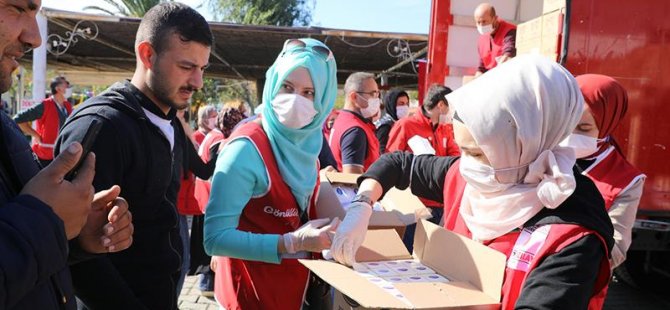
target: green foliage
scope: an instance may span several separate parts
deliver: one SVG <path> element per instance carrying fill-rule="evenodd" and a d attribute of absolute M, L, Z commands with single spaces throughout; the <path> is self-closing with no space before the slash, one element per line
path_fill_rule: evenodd
<path fill-rule="evenodd" d="M 313 1 L 305 0 L 209 0 L 210 7 L 216 19 L 221 21 L 242 24 L 285 26 L 306 26 L 310 24 L 311 20 L 311 13 L 313 6 Z"/>
<path fill-rule="evenodd" d="M 110 5 L 116 9 L 116 13 L 104 8 L 97 6 L 89 6 L 82 8 L 85 10 L 91 10 L 100 11 L 107 14 L 112 15 L 116 15 L 132 17 L 143 17 L 146 12 L 151 8 L 159 3 L 173 1 L 171 0 L 102 0 L 106 3 Z"/>

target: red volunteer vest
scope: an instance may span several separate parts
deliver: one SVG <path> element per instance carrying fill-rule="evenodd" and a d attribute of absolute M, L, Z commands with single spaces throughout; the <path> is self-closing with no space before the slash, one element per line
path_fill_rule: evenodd
<path fill-rule="evenodd" d="M 500 56 L 503 54 L 504 38 L 510 30 L 516 30 L 516 26 L 498 18 L 499 23 L 499 27 L 492 38 L 490 34 L 480 35 L 478 39 L 478 51 L 485 68 L 489 70 L 497 66 L 495 58 Z"/>
<path fill-rule="evenodd" d="M 495 239 L 484 242 L 483 244 L 502 253 L 507 256 L 507 263 L 502 290 L 502 309 L 513 309 L 520 294 L 527 275 L 548 257 L 585 236 L 596 232 L 577 225 L 567 224 L 552 224 L 539 226 L 525 227 L 522 231 L 511 232 Z M 445 204 L 444 221 L 445 228 L 469 238 L 473 237 L 459 213 L 462 198 L 466 183 L 459 171 L 459 160 L 450 167 L 445 178 L 444 189 Z M 602 309 L 607 291 L 610 275 L 610 264 L 606 254 L 600 264 L 600 271 L 587 309 Z M 607 247 L 603 239 L 596 233 L 606 250 Z"/>
<path fill-rule="evenodd" d="M 186 173 L 186 178 L 182 178 L 180 188 L 178 195 L 177 206 L 178 213 L 182 215 L 201 215 L 203 214 L 199 207 L 198 202 L 195 197 L 195 187 L 196 177 L 192 172 L 188 171 L 184 173 Z"/>
<path fill-rule="evenodd" d="M 54 144 L 57 138 L 60 128 L 59 114 L 57 104 L 53 98 L 54 97 L 49 97 L 42 102 L 44 109 L 42 117 L 36 120 L 36 132 L 40 135 L 42 142 L 33 144 L 32 149 L 39 158 L 43 160 L 52 160 L 53 158 Z M 72 111 L 72 106 L 67 100 L 64 104 L 68 116 Z"/>
<path fill-rule="evenodd" d="M 346 131 L 353 127 L 358 127 L 364 130 L 367 138 L 367 154 L 363 164 L 365 172 L 379 157 L 379 142 L 376 137 L 374 124 L 365 122 L 352 111 L 342 110 L 335 121 L 331 130 L 331 135 L 329 140 L 329 144 L 338 166 L 338 170 L 342 172 L 342 159 L 341 138 Z"/>
<path fill-rule="evenodd" d="M 211 184 L 210 180 L 203 180 L 199 178 L 196 178 L 195 183 L 194 196 L 198 203 L 198 207 L 201 213 L 204 214 L 209 199 L 211 188 Z M 199 154 L 201 158 L 204 162 L 208 162 L 210 159 L 209 149 L 215 144 L 225 140 L 222 132 L 216 129 L 211 131 L 200 141 Z"/>
<path fill-rule="evenodd" d="M 215 295 L 219 303 L 228 310 L 241 309 L 301 309 L 308 282 L 309 271 L 295 259 L 282 259 L 281 264 L 275 264 L 230 258 L 218 257 L 215 284 Z M 269 178 L 269 190 L 265 195 L 252 198 L 245 207 L 240 217 L 238 229 L 247 232 L 267 234 L 283 234 L 294 231 L 301 226 L 299 207 L 288 186 L 282 178 L 267 136 L 260 125 L 254 122 L 249 122 L 239 128 L 230 136 L 228 141 L 239 139 L 249 139 L 256 147 L 266 167 Z M 314 203 L 319 184 L 318 179 L 308 212 L 310 218 L 314 217 Z"/>
<path fill-rule="evenodd" d="M 645 175 L 633 166 L 617 151 L 612 146 L 608 151 L 609 153 L 601 160 L 597 161 L 583 173 L 596 183 L 595 184 L 605 200 L 606 209 L 609 211 L 618 195 L 630 186 L 640 178 Z"/>
<path fill-rule="evenodd" d="M 429 118 L 424 115 L 421 110 L 413 115 L 413 116 L 401 119 L 395 123 L 390 132 L 387 147 L 387 152 L 402 151 L 413 152 L 408 144 L 408 140 L 417 135 L 430 141 L 436 156 L 460 156 L 460 151 L 454 140 L 453 133 L 453 128 L 451 124 L 446 124 L 438 125 L 434 132 L 433 126 Z M 429 207 L 441 207 L 443 203 L 426 199 L 419 197 L 423 204 Z"/>

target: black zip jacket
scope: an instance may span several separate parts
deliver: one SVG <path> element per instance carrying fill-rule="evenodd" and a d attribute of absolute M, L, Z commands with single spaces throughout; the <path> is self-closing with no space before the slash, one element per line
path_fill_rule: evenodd
<path fill-rule="evenodd" d="M 96 192 L 120 184 L 121 194 L 128 202 L 133 217 L 134 231 L 132 246 L 127 250 L 72 265 L 73 280 L 77 296 L 92 309 L 177 309 L 176 284 L 181 266 L 182 244 L 179 234 L 176 204 L 182 171 L 187 167 L 199 177 L 206 179 L 213 173 L 214 161 L 209 165 L 203 164 L 185 133 L 179 121 L 173 121 L 174 135 L 174 149 L 159 128 L 148 119 L 142 108 L 166 119 L 174 120 L 175 110 L 166 115 L 147 97 L 127 80 L 125 83 L 116 83 L 100 95 L 90 99 L 75 110 L 62 129 L 55 148 L 55 154 L 74 141 L 81 141 L 93 119 L 100 120 L 103 125 L 92 148 L 96 156 L 96 171 L 94 185 Z"/>
<path fill-rule="evenodd" d="M 600 268 L 601 260 L 606 253 L 599 239 L 593 235 L 589 235 L 566 247 L 561 251 L 546 258 L 537 268 L 533 269 L 526 279 L 516 303 L 515 309 L 586 309 L 592 293 Z M 376 179 L 382 186 L 385 193 L 394 186 L 402 190 L 409 187 L 415 195 L 436 201 L 444 201 L 443 191 L 445 178 L 448 170 L 458 158 L 427 155 L 415 156 L 408 152 L 394 152 L 382 156 L 358 180 L 359 185 L 366 178 Z M 552 224 L 577 224 L 595 231 L 605 240 L 609 251 L 613 245 L 613 227 L 605 209 L 604 201 L 595 184 L 575 166 L 574 173 L 577 185 L 575 192 L 556 209 L 544 209 L 528 221 L 524 226 Z"/>

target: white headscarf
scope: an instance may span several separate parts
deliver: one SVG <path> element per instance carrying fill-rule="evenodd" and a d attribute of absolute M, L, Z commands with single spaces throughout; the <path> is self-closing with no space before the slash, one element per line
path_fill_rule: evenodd
<path fill-rule="evenodd" d="M 496 173 L 496 178 L 503 183 L 515 183 L 511 187 L 494 193 L 482 193 L 470 185 L 466 186 L 459 213 L 476 240 L 490 240 L 503 235 L 521 226 L 544 208 L 556 208 L 573 193 L 576 185 L 572 169 L 575 163 L 574 151 L 558 146 L 574 129 L 582 114 L 583 98 L 574 77 L 563 67 L 541 56 L 522 55 L 510 60 L 446 96 L 448 101 L 489 160 L 494 169 L 521 167 L 510 171 Z"/>

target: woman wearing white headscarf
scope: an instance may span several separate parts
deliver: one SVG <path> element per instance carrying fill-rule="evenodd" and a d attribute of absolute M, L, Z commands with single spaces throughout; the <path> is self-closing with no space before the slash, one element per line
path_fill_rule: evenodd
<path fill-rule="evenodd" d="M 594 184 L 573 168 L 575 163 L 574 151 L 557 145 L 569 135 L 580 118 L 584 103 L 579 87 L 570 73 L 559 65 L 538 56 L 520 56 L 506 63 L 476 80 L 446 96 L 448 103 L 455 109 L 454 122 L 455 139 L 461 149 L 462 157 L 438 157 L 397 152 L 383 156 L 359 179 L 359 194 L 354 200 L 354 204 L 371 204 L 392 187 L 403 189 L 408 187 L 418 196 L 444 202 L 444 228 L 471 238 L 508 256 L 502 299 L 503 309 L 601 309 L 604 300 L 610 275 L 608 256 L 613 243 L 613 230 L 604 208 L 604 203 Z M 365 235 L 367 221 L 360 215 L 356 218 L 345 218 L 337 232 L 331 250 L 336 260 L 351 265 L 354 254 Z"/>

